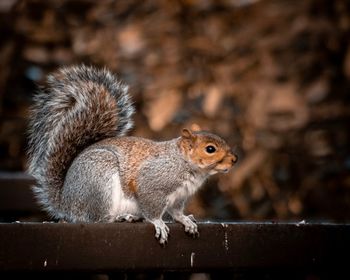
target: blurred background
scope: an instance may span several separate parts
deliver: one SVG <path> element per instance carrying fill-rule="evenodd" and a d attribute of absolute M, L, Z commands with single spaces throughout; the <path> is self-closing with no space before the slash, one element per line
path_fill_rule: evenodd
<path fill-rule="evenodd" d="M 195 124 L 220 135 L 234 146 L 240 161 L 229 174 L 213 177 L 188 205 L 188 210 L 201 219 L 222 220 L 304 220 L 350 221 L 350 132 L 349 128 L 350 112 L 350 3 L 346 0 L 260 0 L 96 1 L 71 1 L 0 0 L 0 172 L 23 172 L 26 167 L 26 131 L 29 108 L 33 94 L 44 82 L 46 75 L 60 66 L 82 63 L 109 68 L 128 84 L 137 109 L 135 130 L 131 134 L 161 140 L 177 137 L 182 128 Z"/>

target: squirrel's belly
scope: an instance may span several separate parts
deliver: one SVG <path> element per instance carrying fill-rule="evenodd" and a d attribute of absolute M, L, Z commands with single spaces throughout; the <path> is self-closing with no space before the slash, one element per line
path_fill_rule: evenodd
<path fill-rule="evenodd" d="M 115 217 L 120 215 L 127 214 L 137 215 L 140 213 L 138 205 L 135 199 L 131 197 L 126 196 L 122 189 L 119 173 L 115 173 L 112 177 L 111 181 L 112 199 L 112 206 L 110 211 L 110 215 Z"/>

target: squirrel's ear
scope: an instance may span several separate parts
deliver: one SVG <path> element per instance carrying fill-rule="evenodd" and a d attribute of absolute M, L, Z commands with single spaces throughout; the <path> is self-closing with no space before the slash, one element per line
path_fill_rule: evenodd
<path fill-rule="evenodd" d="M 183 127 L 182 132 L 181 136 L 184 138 L 189 139 L 194 139 L 195 137 L 195 136 L 190 129 L 184 128 Z"/>

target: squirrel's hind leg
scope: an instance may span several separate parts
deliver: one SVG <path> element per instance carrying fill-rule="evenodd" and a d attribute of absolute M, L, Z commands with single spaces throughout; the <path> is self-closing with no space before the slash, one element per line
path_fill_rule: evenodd
<path fill-rule="evenodd" d="M 114 221 L 117 222 L 140 222 L 144 220 L 145 219 L 141 216 L 139 216 L 131 214 L 121 214 L 123 215 L 118 215 L 115 219 Z"/>

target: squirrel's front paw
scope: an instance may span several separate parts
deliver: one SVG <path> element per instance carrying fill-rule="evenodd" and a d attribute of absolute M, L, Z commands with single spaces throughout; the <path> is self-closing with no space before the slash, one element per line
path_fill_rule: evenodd
<path fill-rule="evenodd" d="M 189 215 L 187 216 L 183 215 L 179 221 L 183 224 L 185 228 L 185 232 L 193 236 L 194 237 L 199 237 L 198 226 L 197 226 L 195 218 L 194 219 L 193 215 Z"/>
<path fill-rule="evenodd" d="M 159 242 L 161 245 L 165 245 L 166 242 L 167 244 L 169 232 L 170 231 L 167 225 L 163 221 L 159 219 L 160 220 L 156 220 L 152 221 L 153 224 L 155 228 L 156 233 L 155 236 L 159 241 Z"/>

